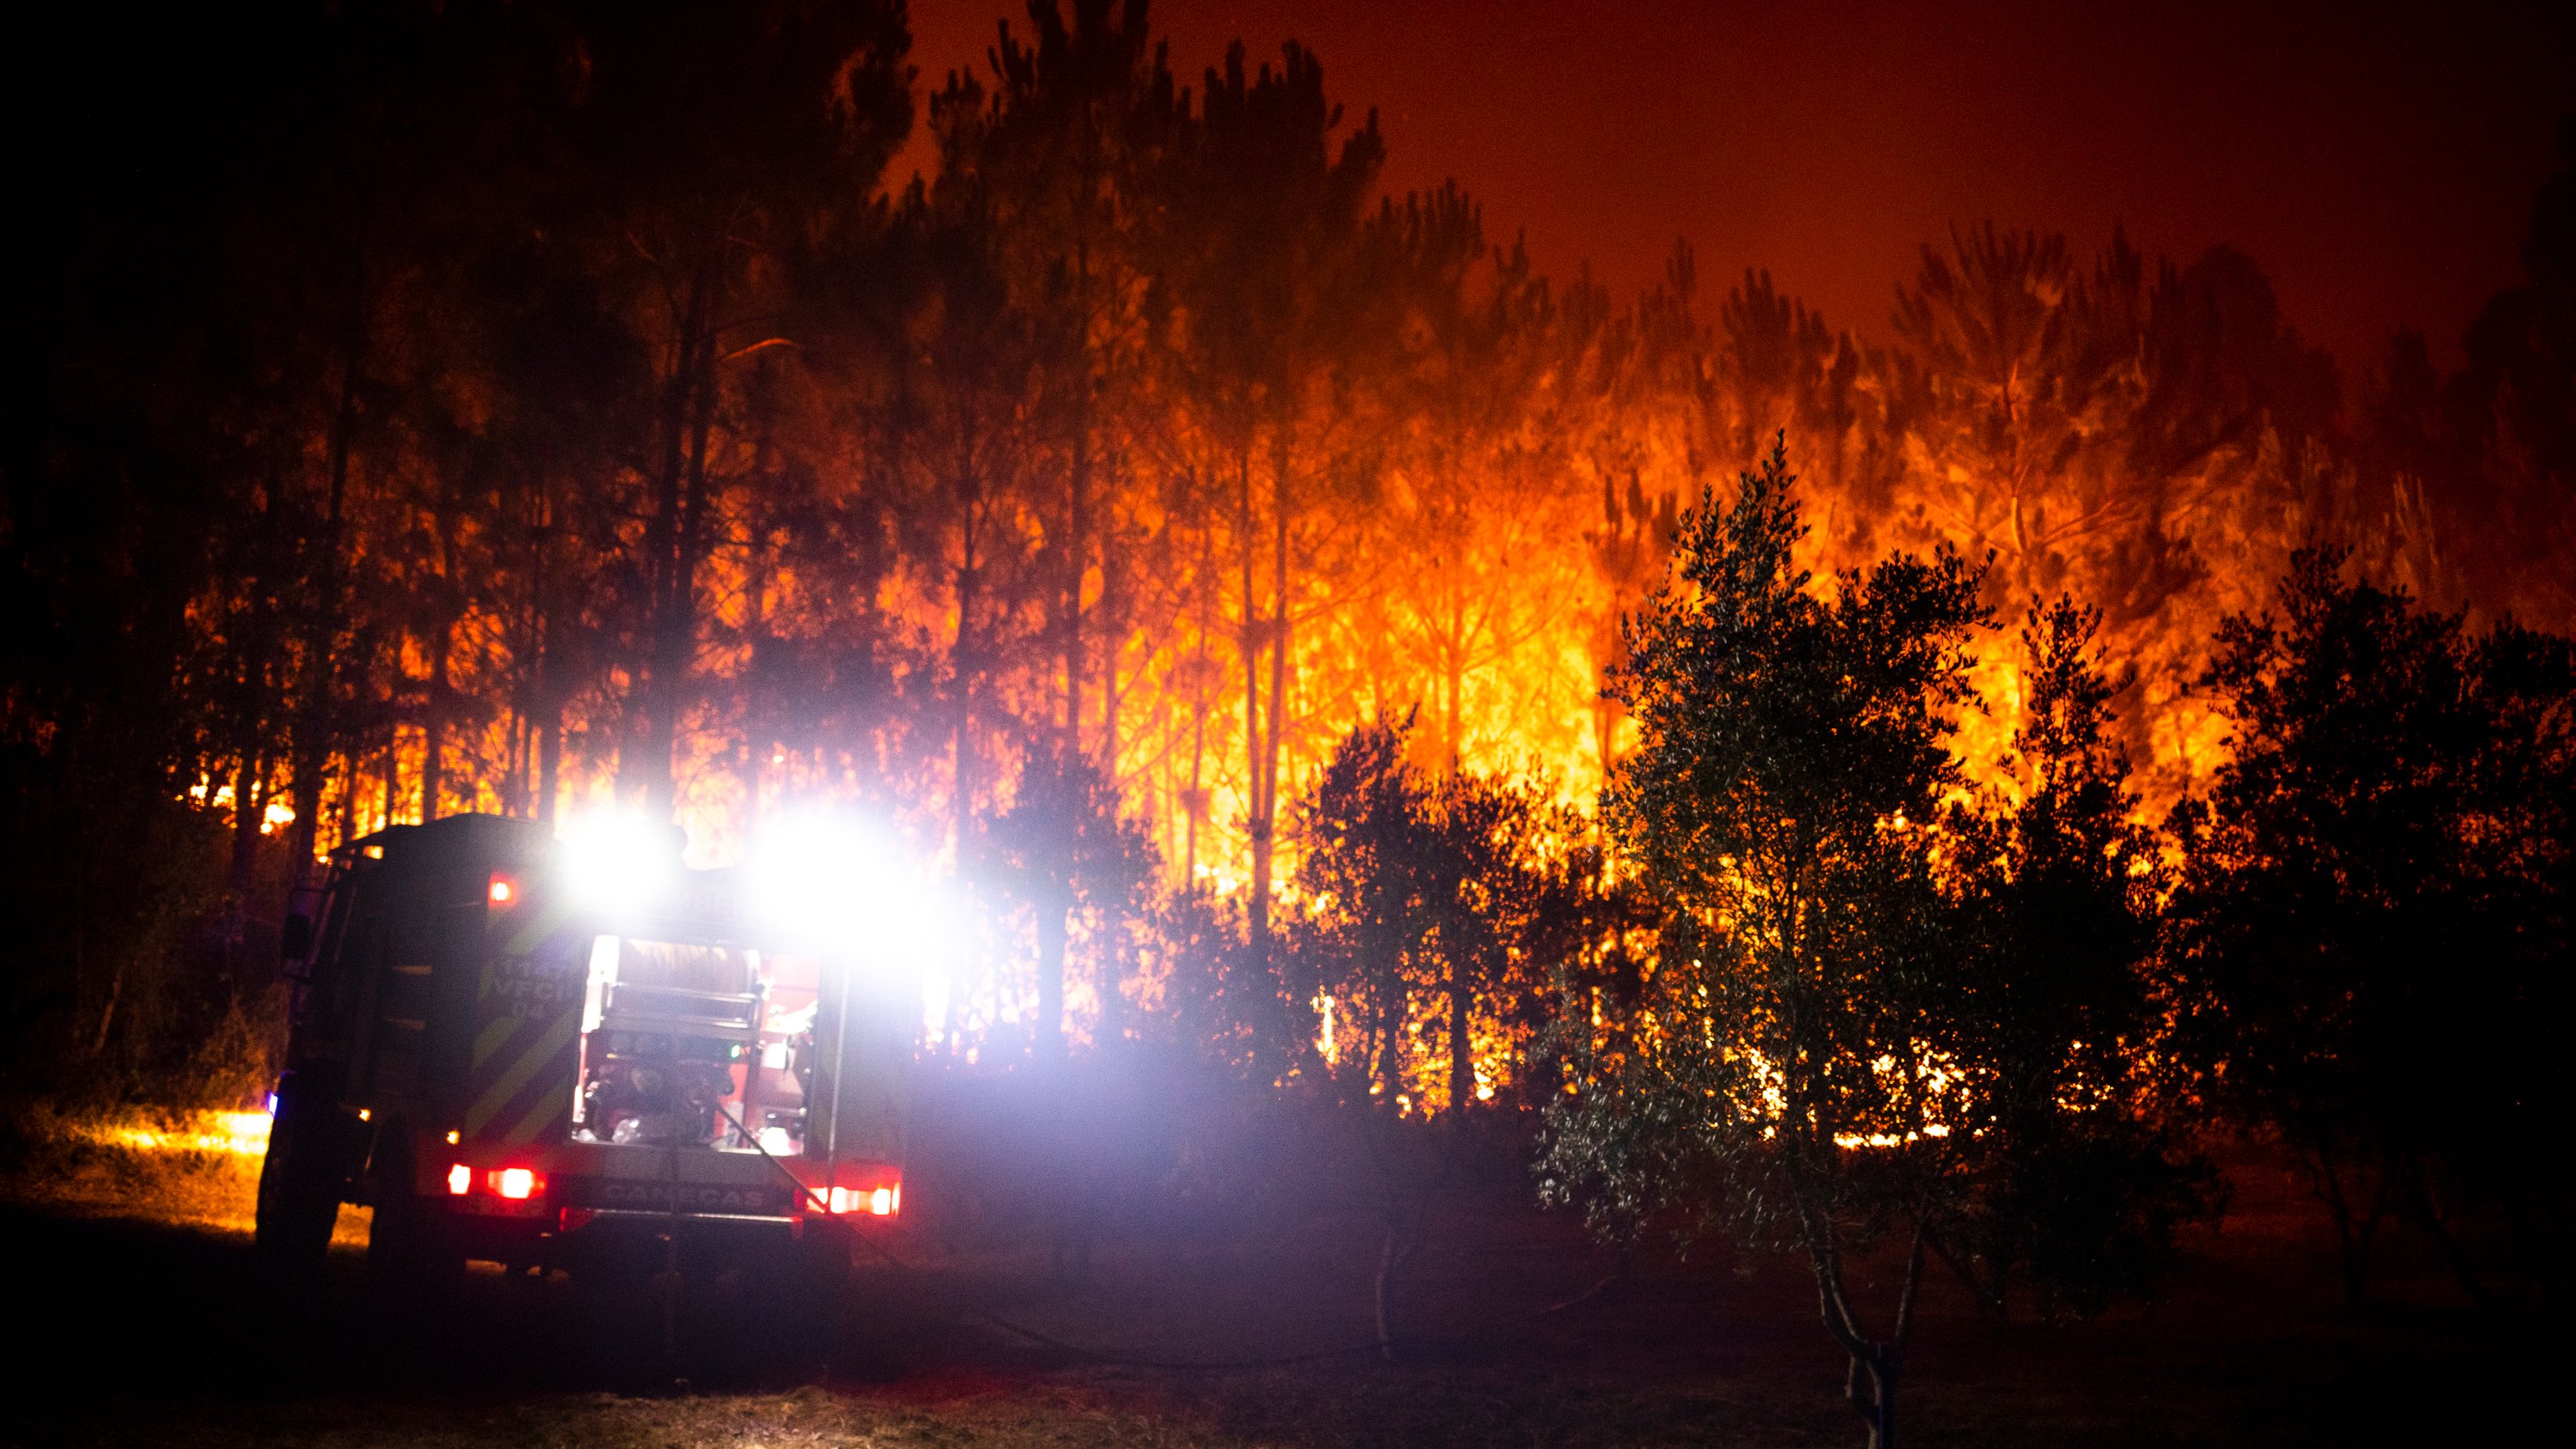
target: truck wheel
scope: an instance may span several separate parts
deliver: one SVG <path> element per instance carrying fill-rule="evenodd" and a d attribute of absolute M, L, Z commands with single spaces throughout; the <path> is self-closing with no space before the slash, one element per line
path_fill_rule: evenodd
<path fill-rule="evenodd" d="M 776 1304 L 776 1318 L 788 1359 L 827 1363 L 837 1354 L 851 1273 L 849 1230 L 840 1224 L 810 1221 L 802 1238 L 771 1253 L 758 1280 L 763 1295 Z"/>
<path fill-rule="evenodd" d="M 450 1288 L 462 1274 L 463 1258 L 449 1239 L 439 1213 L 413 1191 L 413 1176 L 407 1153 L 399 1152 L 378 1171 L 378 1189 L 366 1260 L 368 1278 L 379 1290 L 400 1294 L 431 1294 Z"/>
<path fill-rule="evenodd" d="M 338 1206 L 343 1174 L 336 1113 L 328 1099 L 319 1099 L 290 1076 L 280 1087 L 278 1106 L 261 1170 L 256 1201 L 254 1246 L 259 1256 L 279 1272 L 297 1275 L 317 1274 L 325 1261 Z"/>

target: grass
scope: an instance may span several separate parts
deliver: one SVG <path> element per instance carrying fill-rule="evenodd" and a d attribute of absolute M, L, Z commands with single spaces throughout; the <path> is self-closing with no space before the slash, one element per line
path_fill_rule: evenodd
<path fill-rule="evenodd" d="M 40 1101 L 12 1103 L 0 1111 L 0 1193 L 13 1201 L 77 1213 L 135 1217 L 225 1233 L 250 1233 L 266 1119 L 257 1113 L 153 1111 L 145 1109 L 69 1112 Z"/>
<path fill-rule="evenodd" d="M 1286 1228 L 1185 1243 L 1141 1232 L 1107 1244 L 1090 1287 L 1053 1284 L 1041 1247 L 1012 1242 L 946 1253 L 915 1240 L 916 1270 L 864 1269 L 853 1295 L 845 1355 L 826 1377 L 803 1365 L 664 1363 L 607 1348 L 572 1285 L 475 1276 L 457 1300 L 428 1314 L 386 1307 L 362 1286 L 363 1217 L 350 1213 L 326 1282 L 302 1296 L 274 1293 L 252 1270 L 246 1238 L 257 1163 L 223 1119 L 187 1114 L 81 1116 L 22 1106 L 0 1121 L 0 1228 L 21 1251 L 17 1285 L 35 1345 L 1 1360 L 26 1406 L 0 1442 L 350 1445 L 885 1446 L 889 1449 L 1085 1449 L 1091 1445 L 1306 1449 L 1852 1444 L 1859 1426 L 1839 1401 L 1841 1364 L 1816 1321 L 1812 1288 L 1794 1263 L 1717 1256 L 1646 1262 L 1635 1277 L 1558 1315 L 1528 1316 L 1596 1280 L 1604 1262 L 1561 1217 L 1492 1206 L 1451 1216 L 1404 1299 L 1405 1319 L 1427 1346 L 1390 1365 L 1364 1353 L 1288 1366 L 1169 1373 L 1070 1355 L 999 1330 L 986 1313 L 1124 1358 L 1254 1359 L 1367 1340 L 1371 1242 L 1361 1223 L 1320 1217 Z M 2397 1278 L 2383 1303 L 2354 1315 L 2336 1303 L 2330 1248 L 2292 1186 L 2256 1165 L 2239 1167 L 2237 1214 L 2200 1238 L 2163 1301 L 2075 1328 L 1987 1322 L 1946 1282 L 1933 1281 L 1903 1394 L 1908 1439 L 1927 1446 L 2194 1446 L 2485 1441 L 2510 1433 L 2518 1397 L 2546 1378 L 2549 1344 L 2449 1305 L 2435 1272 Z"/>
<path fill-rule="evenodd" d="M 395 1444 L 410 1449 L 463 1449 L 467 1446 L 582 1446 L 586 1449 L 693 1449 L 714 1444 L 756 1449 L 795 1449 L 799 1446 L 868 1446 L 872 1449 L 1019 1449 L 1023 1446 L 1161 1446 L 1188 1449 L 1233 1442 L 1182 1432 L 1156 1419 L 1059 1396 L 859 1396 L 811 1386 L 783 1393 L 640 1397 L 599 1394 L 544 1396 L 498 1404 L 318 1399 L 196 1418 L 176 1441 L 212 1446 L 282 1445 L 326 1449 L 362 1444 Z M 120 1423 L 107 1438 L 151 1443 L 156 1436 L 146 1427 Z"/>
<path fill-rule="evenodd" d="M 0 1104 L 0 1201 L 77 1216 L 123 1218 L 243 1238 L 250 1236 L 269 1119 L 262 1112 L 139 1108 L 66 1110 L 51 1102 L 18 1100 Z M 344 1247 L 364 1246 L 366 1211 L 343 1208 L 333 1240 Z"/>

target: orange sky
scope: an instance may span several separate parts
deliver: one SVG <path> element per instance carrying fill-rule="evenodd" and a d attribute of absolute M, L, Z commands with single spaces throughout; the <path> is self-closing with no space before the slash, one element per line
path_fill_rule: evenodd
<path fill-rule="evenodd" d="M 2145 248 L 2183 256 L 2222 240 L 2248 250 L 2271 275 L 2292 318 L 2353 367 L 2375 359 L 2386 333 L 2403 322 L 2425 328 L 2446 360 L 2477 304 L 2514 280 L 2532 192 L 2550 169 L 2555 117 L 2576 110 L 2576 6 L 2094 3 L 1545 5 L 1518 0 L 1160 0 L 1153 16 L 1188 84 L 1239 34 L 1259 58 L 1293 35 L 1321 53 L 1330 90 L 1357 116 L 1375 105 L 1390 146 L 1389 185 L 1400 190 L 1453 176 L 1484 201 L 1489 230 L 1523 228 L 1542 267 L 1566 275 L 1584 261 L 1624 293 L 1653 279 L 1677 236 L 1697 246 L 1703 278 L 1720 286 L 1748 265 L 1763 266 L 1840 326 L 1882 332 L 1894 283 L 1954 220 L 2063 231 L 2087 248 L 2122 223 Z M 926 79 L 980 61 L 998 18 L 1025 14 L 1011 0 L 913 0 L 916 60 Z M 898 169 L 927 162 L 917 145 Z"/>

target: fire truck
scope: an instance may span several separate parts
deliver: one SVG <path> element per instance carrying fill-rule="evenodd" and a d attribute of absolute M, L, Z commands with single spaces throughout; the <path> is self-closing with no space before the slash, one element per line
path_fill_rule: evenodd
<path fill-rule="evenodd" d="M 795 862 L 821 910 L 766 910 L 745 869 L 683 870 L 676 833 L 636 827 L 586 861 L 531 821 L 463 814 L 371 835 L 334 853 L 323 886 L 290 915 L 285 944 L 296 990 L 291 1037 L 257 1198 L 256 1245 L 281 1268 L 318 1270 L 342 1203 L 370 1206 L 369 1279 L 418 1287 L 455 1276 L 475 1259 L 534 1276 L 561 1267 L 581 1282 L 666 1273 L 768 1275 L 808 1295 L 836 1293 L 850 1266 L 850 1229 L 892 1225 L 902 1212 L 902 1130 L 919 986 L 860 930 L 816 929 L 863 892 L 811 855 Z"/>

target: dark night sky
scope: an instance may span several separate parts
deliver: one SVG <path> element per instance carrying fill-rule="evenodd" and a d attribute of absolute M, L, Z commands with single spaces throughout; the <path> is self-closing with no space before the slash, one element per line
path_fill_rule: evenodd
<path fill-rule="evenodd" d="M 1453 176 L 1484 201 L 1489 232 L 1523 227 L 1540 266 L 1567 276 L 1584 260 L 1623 294 L 1654 279 L 1677 236 L 1696 245 L 1704 281 L 1721 289 L 1747 265 L 1764 266 L 1838 325 L 1882 333 L 1894 283 L 1953 221 L 2061 231 L 2087 253 L 2121 223 L 2144 248 L 2185 258 L 2220 240 L 2245 248 L 2269 272 L 2291 318 L 2353 368 L 2374 360 L 2392 327 L 2425 328 L 2445 362 L 2456 361 L 2458 332 L 2485 297 L 2514 281 L 2531 198 L 2551 167 L 2555 118 L 2576 108 L 2576 6 L 2179 3 L 1542 4 L 1519 0 L 1161 0 L 1153 14 L 1188 85 L 1240 34 L 1257 60 L 1293 36 L 1321 53 L 1329 89 L 1356 117 L 1377 106 L 1390 148 L 1387 183 L 1398 191 Z M 913 0 L 917 63 L 927 81 L 980 59 L 999 17 L 1024 15 L 1018 0 Z M 918 142 L 898 173 L 928 162 Z"/>

